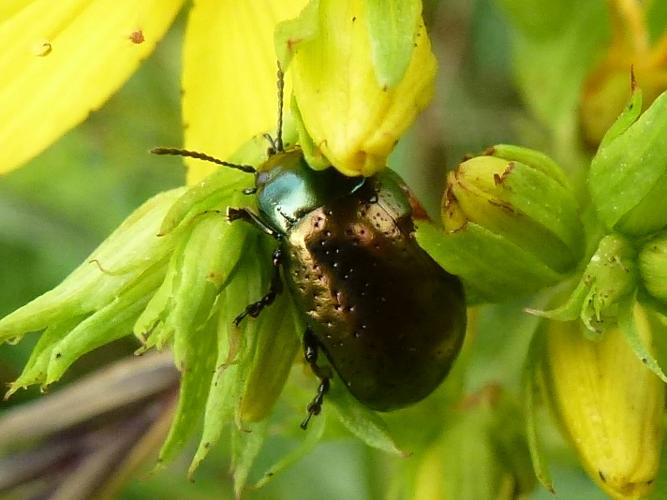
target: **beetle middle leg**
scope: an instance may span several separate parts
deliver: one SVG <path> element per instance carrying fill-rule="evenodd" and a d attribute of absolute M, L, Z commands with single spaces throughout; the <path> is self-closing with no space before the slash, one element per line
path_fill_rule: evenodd
<path fill-rule="evenodd" d="M 273 271 L 270 287 L 268 292 L 259 300 L 246 306 L 245 310 L 234 319 L 234 324 L 238 327 L 241 321 L 247 316 L 255 318 L 258 317 L 262 310 L 273 303 L 277 295 L 282 291 L 283 287 L 280 275 L 280 267 L 282 260 L 282 252 L 279 246 L 273 253 L 272 259 Z"/>
<path fill-rule="evenodd" d="M 304 357 L 313 372 L 320 380 L 316 395 L 307 407 L 308 415 L 299 426 L 303 429 L 306 430 L 312 416 L 320 414 L 324 398 L 330 389 L 331 371 L 328 367 L 322 367 L 317 364 L 319 345 L 315 336 L 310 328 L 307 328 L 303 338 L 304 350 Z"/>

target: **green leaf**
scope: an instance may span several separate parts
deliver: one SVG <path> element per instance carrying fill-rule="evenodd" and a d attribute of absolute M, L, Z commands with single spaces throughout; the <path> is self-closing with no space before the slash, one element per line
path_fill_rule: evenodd
<path fill-rule="evenodd" d="M 503 5 L 523 14 L 514 17 L 518 29 L 514 39 L 514 60 L 519 88 L 530 109 L 546 127 L 561 134 L 576 135 L 578 102 L 582 83 L 598 56 L 598 52 L 608 35 L 606 4 L 600 0 L 591 0 L 571 5 L 561 2 L 546 2 L 535 0 L 506 0 Z M 552 16 L 544 15 L 545 9 L 558 11 Z M 538 22 L 533 28 L 528 25 Z"/>
<path fill-rule="evenodd" d="M 498 0 L 499 4 L 514 25 L 522 32 L 534 38 L 547 38 L 558 34 L 559 32 L 572 16 L 572 12 L 577 8 L 577 4 L 576 0 L 564 0 L 544 2 L 543 0 Z"/>
<path fill-rule="evenodd" d="M 324 433 L 326 425 L 326 419 L 325 415 L 320 415 L 312 420 L 303 439 L 297 447 L 285 455 L 265 472 L 260 480 L 253 485 L 253 488 L 258 489 L 265 485 L 278 474 L 297 462 L 311 452 L 320 441 Z"/>
<path fill-rule="evenodd" d="M 415 37 L 419 26 L 422 6 L 420 0 L 370 0 L 366 3 L 368 11 L 368 26 L 371 42 L 372 54 L 375 72 L 381 87 L 392 88 L 401 81 L 411 61 L 415 43 Z"/>
<path fill-rule="evenodd" d="M 406 453 L 399 448 L 391 435 L 385 422 L 379 415 L 361 404 L 347 391 L 340 379 L 335 379 L 332 384 L 327 402 L 337 418 L 349 431 L 368 445 L 383 451 L 405 457 Z"/>
<path fill-rule="evenodd" d="M 657 98 L 648 109 L 633 124 L 628 124 L 639 108 L 636 102 L 630 110 L 626 110 L 612 127 L 612 138 L 606 138 L 592 161 L 588 183 L 590 192 L 599 217 L 608 227 L 631 234 L 644 234 L 658 230 L 667 225 L 667 142 L 664 138 L 667 134 L 667 91 Z M 638 94 L 632 97 L 635 102 L 639 99 Z"/>

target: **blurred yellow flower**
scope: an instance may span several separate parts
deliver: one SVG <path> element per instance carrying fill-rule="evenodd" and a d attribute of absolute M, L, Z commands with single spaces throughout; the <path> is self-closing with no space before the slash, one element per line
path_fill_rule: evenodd
<path fill-rule="evenodd" d="M 184 4 L 184 0 L 143 0 L 138 2 L 126 0 L 33 0 L 0 3 L 0 73 L 3 77 L 0 81 L 0 174 L 15 169 L 38 154 L 104 103 L 131 75 L 156 46 Z M 183 112 L 185 131 L 184 145 L 226 158 L 250 137 L 273 126 L 277 107 L 275 84 L 275 55 L 273 41 L 273 30 L 278 21 L 298 15 L 306 0 L 256 0 L 240 2 L 229 0 L 197 0 L 190 9 L 183 51 Z M 193 161 L 188 172 L 188 183 L 194 183 L 215 167 Z"/>

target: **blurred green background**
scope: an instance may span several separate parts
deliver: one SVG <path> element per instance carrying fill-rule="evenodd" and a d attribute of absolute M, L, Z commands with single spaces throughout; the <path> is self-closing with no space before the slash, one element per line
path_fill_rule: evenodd
<path fill-rule="evenodd" d="M 544 2 L 525 0 L 425 0 L 425 12 L 440 67 L 435 101 L 399 145 L 390 164 L 402 174 L 432 215 L 437 216 L 447 168 L 454 168 L 464 154 L 480 152 L 489 145 L 504 142 L 538 148 L 555 156 L 576 178 L 589 153 L 577 142 L 576 101 L 582 80 L 609 35 L 604 0 Z M 4 315 L 57 284 L 135 208 L 153 194 L 183 184 L 184 172 L 179 161 L 151 156 L 147 151 L 156 145 L 181 145 L 179 98 L 180 49 L 185 18 L 183 13 L 155 53 L 107 104 L 28 165 L 0 179 L 0 313 Z M 327 441 L 260 491 L 247 493 L 247 498 L 280 499 L 304 498 L 360 500 L 386 497 L 386 474 L 395 474 L 397 459 L 387 457 L 350 438 Z M 479 335 L 473 352 L 476 360 L 466 378 L 466 388 L 472 392 L 491 382 L 501 383 L 516 394 L 522 364 L 535 321 L 517 313 L 526 303 L 482 307 L 479 316 Z M 225 444 L 216 448 L 198 472 L 196 484 L 188 483 L 185 473 L 193 449 L 187 450 L 182 460 L 161 473 L 140 475 L 125 488 L 120 498 L 233 498 Z M 557 498 L 574 499 L 606 498 L 586 477 L 558 436 L 553 432 L 553 461 Z M 131 340 L 124 340 L 94 352 L 75 365 L 66 378 L 70 380 L 137 348 Z M 4 384 L 16 378 L 35 340 L 29 337 L 17 346 L 0 346 L 0 379 Z M 651 26 L 655 35 L 663 32 L 667 20 L 667 2 L 656 1 Z M 268 463 L 291 445 L 276 438 L 260 459 Z M 39 395 L 37 389 L 18 393 L 7 405 L 14 405 Z M 530 498 L 549 498 L 553 496 L 538 488 Z M 558 36 L 546 37 L 550 31 L 558 31 Z"/>

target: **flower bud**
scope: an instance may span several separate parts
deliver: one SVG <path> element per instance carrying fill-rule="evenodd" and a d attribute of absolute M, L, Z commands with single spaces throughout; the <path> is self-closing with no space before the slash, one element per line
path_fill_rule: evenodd
<path fill-rule="evenodd" d="M 563 173 L 555 163 L 538 152 L 511 146 L 496 146 L 485 155 L 466 160 L 449 176 L 447 190 L 443 200 L 442 211 L 444 226 L 447 233 L 445 243 L 450 255 L 444 266 L 450 272 L 461 277 L 467 285 L 479 291 L 480 295 L 487 300 L 496 300 L 520 293 L 529 293 L 558 281 L 575 267 L 582 253 L 582 229 L 576 201 Z"/>
<path fill-rule="evenodd" d="M 631 235 L 644 235 L 667 227 L 667 142 L 664 138 L 667 127 L 667 92 L 663 94 L 654 101 L 650 108 L 640 115 L 642 99 L 640 90 L 635 89 L 631 101 L 605 136 L 591 164 L 588 183 L 595 208 L 600 219 L 611 229 Z"/>
<path fill-rule="evenodd" d="M 641 278 L 646 289 L 653 297 L 667 304 L 667 231 L 663 231 L 648 242 L 644 244 L 639 253 L 638 261 Z"/>
<path fill-rule="evenodd" d="M 371 175 L 386 166 L 386 160 L 399 138 L 429 101 L 433 92 L 436 64 L 421 15 L 421 2 L 417 0 L 393 0 L 385 2 L 368 2 L 360 0 L 320 0 L 309 5 L 298 20 L 280 25 L 277 38 L 285 40 L 278 43 L 278 51 L 288 51 L 286 57 L 292 57 L 289 69 L 293 79 L 294 108 L 302 123 L 300 142 L 313 168 L 324 168 L 330 164 L 346 175 Z"/>
<path fill-rule="evenodd" d="M 658 473 L 662 446 L 665 387 L 661 380 L 645 366 L 635 354 L 619 328 L 610 329 L 597 341 L 588 340 L 581 334 L 579 323 L 549 321 L 546 330 L 545 369 L 547 384 L 554 409 L 584 468 L 592 479 L 607 493 L 613 497 L 634 498 L 648 494 Z M 644 343 L 651 346 L 652 332 L 641 306 L 636 303 L 634 311 L 639 334 Z"/>
<path fill-rule="evenodd" d="M 585 327 L 588 335 L 599 335 L 609 328 L 616 326 L 619 303 L 635 291 L 638 281 L 635 249 L 627 239 L 617 234 L 610 234 L 601 239 L 596 250 L 585 269 L 578 284 L 564 305 L 551 311 L 537 311 L 531 309 L 527 312 L 552 319 L 566 321 L 580 318 Z"/>
<path fill-rule="evenodd" d="M 411 498 L 415 500 L 444 500 L 448 499 L 475 500 L 510 500 L 531 490 L 535 481 L 526 440 L 523 434 L 522 423 L 517 406 L 504 395 L 498 386 L 487 386 L 477 393 L 469 396 L 446 423 L 444 432 L 436 442 L 420 457 Z"/>

